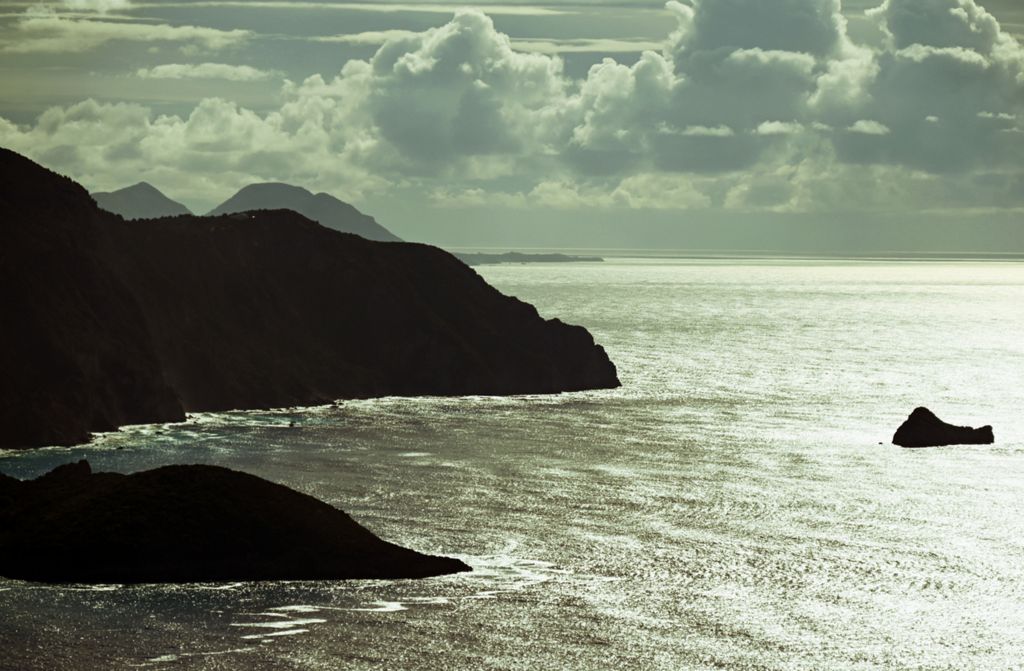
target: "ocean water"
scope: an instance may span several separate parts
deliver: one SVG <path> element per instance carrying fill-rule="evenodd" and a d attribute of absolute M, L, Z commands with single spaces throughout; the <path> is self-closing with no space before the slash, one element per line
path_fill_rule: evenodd
<path fill-rule="evenodd" d="M 132 471 L 170 463 L 213 463 L 252 472 L 330 501 L 387 539 L 424 551 L 459 556 L 476 569 L 470 574 L 418 581 L 299 582 L 181 586 L 54 587 L 0 580 L 0 668 L 7 669 L 879 669 L 1009 669 L 1024 665 L 1024 264 L 971 262 L 710 261 L 613 259 L 605 263 L 484 267 L 479 272 L 498 288 L 536 304 L 541 313 L 588 326 L 619 367 L 622 389 L 547 397 L 371 400 L 310 409 L 197 415 L 186 424 L 127 428 L 84 447 L 0 454 L 0 471 L 30 478 L 71 459 L 88 458 L 96 470 Z M 888 445 L 894 430 L 916 405 L 927 405 L 949 422 L 995 426 L 997 445 L 909 451 Z"/>

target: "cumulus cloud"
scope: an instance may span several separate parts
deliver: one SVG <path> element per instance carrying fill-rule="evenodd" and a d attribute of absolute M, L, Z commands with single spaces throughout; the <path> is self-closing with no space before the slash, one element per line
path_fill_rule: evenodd
<path fill-rule="evenodd" d="M 476 11 L 459 11 L 450 23 L 414 36 L 392 40 L 384 44 L 370 62 L 350 62 L 332 86 L 341 89 L 357 89 L 365 94 L 365 112 L 370 115 L 382 138 L 405 159 L 424 164 L 450 163 L 466 156 L 520 154 L 527 147 L 536 146 L 565 95 L 567 83 L 563 76 L 561 61 L 540 55 L 515 52 L 507 36 L 496 32 L 490 18 Z"/>
<path fill-rule="evenodd" d="M 678 17 L 679 27 L 675 35 L 677 55 L 686 58 L 690 55 L 725 50 L 752 50 L 799 53 L 820 57 L 834 55 L 845 39 L 846 23 L 840 12 L 840 0 L 774 0 L 770 3 L 751 0 L 694 0 L 692 8 L 673 0 L 667 6 Z"/>
<path fill-rule="evenodd" d="M 1024 48 L 1011 36 L 1002 30 L 997 20 L 973 0 L 888 0 L 866 13 L 886 34 L 886 48 L 872 54 L 876 71 L 864 88 L 863 94 L 846 106 L 848 122 L 869 118 L 890 130 L 885 142 L 859 141 L 854 137 L 837 137 L 836 149 L 843 160 L 859 163 L 887 163 L 937 173 L 955 173 L 979 168 L 1020 169 L 1021 146 L 1017 139 L 1008 139 L 999 126 L 979 115 L 984 112 L 1012 115 L 1021 109 L 1024 98 Z"/>
<path fill-rule="evenodd" d="M 273 71 L 262 70 L 246 65 L 234 65 L 219 63 L 206 62 L 197 64 L 164 64 L 148 68 L 143 68 L 136 71 L 136 76 L 145 79 L 221 79 L 235 81 L 258 81 L 279 77 L 280 73 Z"/>
<path fill-rule="evenodd" d="M 799 133 L 803 131 L 803 125 L 793 122 L 767 121 L 760 124 L 756 129 L 756 133 L 760 135 L 790 135 Z"/>
<path fill-rule="evenodd" d="M 136 179 L 147 170 L 164 170 L 181 190 L 228 190 L 248 180 L 286 180 L 353 196 L 397 187 L 422 189 L 437 205 L 460 207 L 489 202 L 514 207 L 726 208 L 740 210 L 801 211 L 842 207 L 914 208 L 938 202 L 974 208 L 983 202 L 1009 204 L 1021 200 L 1024 100 L 1024 51 L 975 0 L 887 0 L 867 14 L 884 36 L 884 44 L 871 48 L 851 42 L 837 0 L 697 0 L 666 5 L 678 25 L 662 48 L 646 50 L 630 64 L 606 57 L 578 81 L 568 77 L 555 49 L 522 49 L 479 11 L 459 10 L 447 24 L 421 32 L 389 31 L 326 39 L 380 45 L 371 59 L 348 61 L 337 75 L 284 83 L 280 108 L 261 115 L 224 100 L 204 100 L 188 116 L 160 116 L 145 108 L 92 102 L 49 110 L 29 129 L 0 122 L 0 141 L 105 188 Z M 172 64 L 141 70 L 138 76 L 256 78 L 261 71 L 207 62 L 191 66 Z M 207 46 L 245 37 L 216 32 Z"/>
<path fill-rule="evenodd" d="M 891 130 L 885 125 L 873 120 L 859 120 L 847 129 L 851 132 L 866 135 L 882 136 L 890 134 Z"/>

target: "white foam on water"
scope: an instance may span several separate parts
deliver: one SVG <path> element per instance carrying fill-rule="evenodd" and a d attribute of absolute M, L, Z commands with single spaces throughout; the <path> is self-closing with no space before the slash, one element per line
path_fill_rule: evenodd
<path fill-rule="evenodd" d="M 408 610 L 407 606 L 403 602 L 395 601 L 375 601 L 371 603 L 371 607 L 348 608 L 349 611 L 372 612 L 384 612 L 382 613 L 398 612 Z"/>
<path fill-rule="evenodd" d="M 235 590 L 244 587 L 246 583 L 240 582 L 236 582 L 232 583 L 217 584 L 203 585 L 194 585 L 198 589 L 202 589 L 216 591 L 226 591 Z"/>
<path fill-rule="evenodd" d="M 253 652 L 257 649 L 249 646 L 244 648 L 234 648 L 225 650 L 198 652 L 186 652 L 165 654 L 150 658 L 141 664 L 132 665 L 138 667 L 143 667 L 171 663 L 179 661 L 184 658 L 197 657 L 220 656 Z"/>
<path fill-rule="evenodd" d="M 246 627 L 276 629 L 287 629 L 315 624 L 321 624 L 327 622 L 327 620 L 318 618 L 306 618 L 302 619 L 290 619 L 282 621 L 262 622 L 231 623 L 231 627 Z"/>
<path fill-rule="evenodd" d="M 268 639 L 272 637 L 278 637 L 291 636 L 308 633 L 309 629 L 291 629 L 293 630 L 288 630 L 265 633 L 245 635 L 240 638 L 248 640 L 261 639 Z"/>
<path fill-rule="evenodd" d="M 281 611 L 285 613 L 293 612 L 304 613 L 312 613 L 322 611 L 322 607 L 310 605 L 300 605 L 279 606 L 266 609 L 269 611 Z"/>

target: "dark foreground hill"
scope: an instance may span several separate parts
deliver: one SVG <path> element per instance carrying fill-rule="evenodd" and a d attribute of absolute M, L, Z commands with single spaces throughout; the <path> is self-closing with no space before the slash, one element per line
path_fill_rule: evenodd
<path fill-rule="evenodd" d="M 460 560 L 421 554 L 381 540 L 341 511 L 314 498 L 254 476 L 215 466 L 169 466 L 133 474 L 92 473 L 87 461 L 64 465 L 33 481 L 19 481 L 0 474 L 0 576 L 43 582 L 114 583 L 381 578 L 420 578 L 471 570 Z"/>
<path fill-rule="evenodd" d="M 332 231 L 288 210 L 202 218 L 189 216 L 129 223 L 98 208 L 82 187 L 10 151 L 0 149 L 0 179 L 9 187 L 0 193 L 0 370 L 0 447 L 72 444 L 88 440 L 92 431 L 111 430 L 122 424 L 182 420 L 185 412 L 318 404 L 335 399 L 392 395 L 496 395 L 559 392 L 618 386 L 615 367 L 585 329 L 540 317 L 534 307 L 490 288 L 474 271 L 444 251 L 420 244 L 376 242 Z"/>
<path fill-rule="evenodd" d="M 387 241 L 400 241 L 400 239 L 382 226 L 372 217 L 361 212 L 353 206 L 325 193 L 314 194 L 304 188 L 282 183 L 262 183 L 245 186 L 233 196 L 210 212 L 210 216 L 258 210 L 289 209 L 328 228 L 342 232 L 356 234 L 370 240 Z"/>
<path fill-rule="evenodd" d="M 91 194 L 93 198 L 102 209 L 119 215 L 127 219 L 138 219 L 191 214 L 190 210 L 184 205 L 169 198 L 153 186 L 145 182 L 140 183 L 111 192 L 98 192 Z"/>

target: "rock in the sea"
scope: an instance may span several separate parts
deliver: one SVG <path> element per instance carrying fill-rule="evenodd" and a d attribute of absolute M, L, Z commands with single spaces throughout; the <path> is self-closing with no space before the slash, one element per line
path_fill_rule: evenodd
<path fill-rule="evenodd" d="M 936 415 L 926 408 L 918 406 L 898 429 L 893 438 L 893 444 L 903 447 L 913 448 L 955 445 L 986 444 L 994 444 L 994 436 L 992 426 L 977 428 L 955 426 L 942 421 Z"/>
<path fill-rule="evenodd" d="M 20 481 L 0 474 L 0 575 L 11 578 L 56 583 L 162 583 L 275 580 L 422 578 L 471 570 L 457 559 L 425 555 L 381 540 L 340 510 L 307 495 L 248 474 L 208 465 L 168 466 L 134 474 L 92 473 L 87 461 L 64 465 L 32 481 Z"/>

